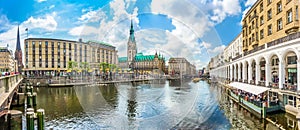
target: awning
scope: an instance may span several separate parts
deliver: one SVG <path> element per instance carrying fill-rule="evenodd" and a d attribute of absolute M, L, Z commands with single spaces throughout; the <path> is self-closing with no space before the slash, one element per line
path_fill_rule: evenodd
<path fill-rule="evenodd" d="M 268 90 L 270 90 L 270 88 L 262 87 L 254 85 L 247 84 L 238 82 L 233 82 L 228 85 L 231 86 L 235 88 L 240 89 L 247 92 L 251 93 L 255 95 L 257 95 L 264 92 Z"/>

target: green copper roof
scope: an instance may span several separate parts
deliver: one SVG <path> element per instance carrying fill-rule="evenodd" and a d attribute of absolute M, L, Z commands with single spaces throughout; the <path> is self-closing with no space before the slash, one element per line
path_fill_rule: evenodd
<path fill-rule="evenodd" d="M 88 42 L 91 42 L 100 44 L 112 47 L 115 47 L 107 43 L 100 41 L 89 40 Z"/>
<path fill-rule="evenodd" d="M 137 62 L 148 61 L 153 61 L 155 59 L 155 55 L 143 55 L 143 53 L 137 53 L 135 57 L 135 61 Z M 127 57 L 119 57 L 118 60 L 120 62 L 127 62 Z M 161 55 L 159 58 L 160 60 L 164 60 L 164 59 Z"/>
<path fill-rule="evenodd" d="M 155 56 L 153 55 L 139 55 L 135 56 L 135 61 L 139 62 L 142 61 L 153 61 Z"/>
<path fill-rule="evenodd" d="M 120 62 L 127 62 L 127 57 L 119 57 L 118 60 Z"/>

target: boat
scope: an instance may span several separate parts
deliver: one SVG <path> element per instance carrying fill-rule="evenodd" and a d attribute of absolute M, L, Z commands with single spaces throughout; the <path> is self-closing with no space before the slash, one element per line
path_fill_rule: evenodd
<path fill-rule="evenodd" d="M 201 79 L 199 78 L 194 78 L 192 81 L 195 83 L 199 82 Z"/>

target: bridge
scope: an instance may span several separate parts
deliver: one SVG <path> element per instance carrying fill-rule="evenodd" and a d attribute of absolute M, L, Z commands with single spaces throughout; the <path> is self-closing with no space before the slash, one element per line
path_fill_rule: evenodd
<path fill-rule="evenodd" d="M 0 77 L 0 117 L 6 114 L 10 108 L 10 105 L 12 101 L 13 96 L 18 93 L 18 87 L 21 82 L 22 82 L 23 78 L 24 77 L 20 74 L 16 75 L 12 75 L 8 76 Z"/>

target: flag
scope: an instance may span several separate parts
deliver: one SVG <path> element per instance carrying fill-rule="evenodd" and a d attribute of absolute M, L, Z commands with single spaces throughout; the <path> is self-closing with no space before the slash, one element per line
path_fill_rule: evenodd
<path fill-rule="evenodd" d="M 26 28 L 25 31 L 28 31 L 28 28 Z"/>

